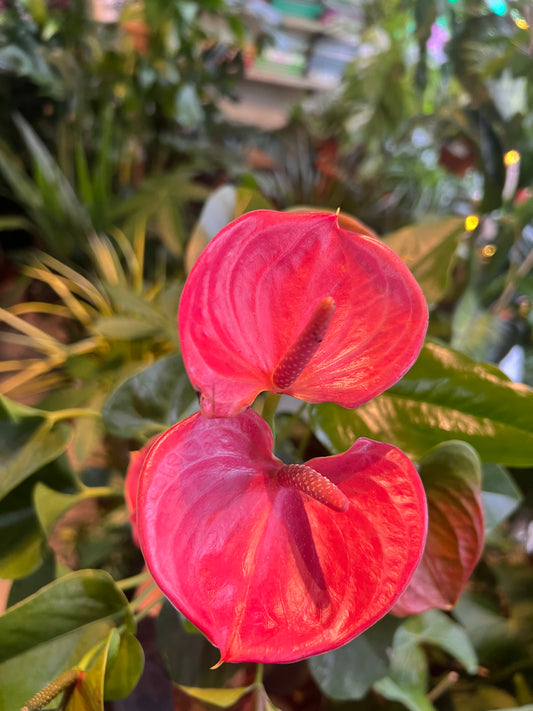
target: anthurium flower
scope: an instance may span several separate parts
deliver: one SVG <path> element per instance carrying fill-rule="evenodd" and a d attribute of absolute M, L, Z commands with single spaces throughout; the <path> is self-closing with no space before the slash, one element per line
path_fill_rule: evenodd
<path fill-rule="evenodd" d="M 158 437 L 154 437 L 147 442 L 140 450 L 130 452 L 129 459 L 129 463 L 124 483 L 124 489 L 125 501 L 128 512 L 131 525 L 133 539 L 136 545 L 139 546 L 138 532 L 137 527 L 137 492 L 142 466 L 145 458 L 150 448 Z"/>
<path fill-rule="evenodd" d="M 422 553 L 426 531 L 426 504 L 424 491 L 416 470 L 404 454 L 392 446 L 361 438 L 345 453 L 286 466 L 272 454 L 273 439 L 268 425 L 251 409 L 231 418 L 205 418 L 199 412 L 174 426 L 159 438 L 145 458 L 138 494 L 138 523 L 143 554 L 154 579 L 170 601 L 220 649 L 222 661 L 291 662 L 339 647 L 373 624 L 393 606 L 414 572 Z"/>
<path fill-rule="evenodd" d="M 183 359 L 192 384 L 199 393 L 202 412 L 209 417 L 233 416 L 250 405 L 261 391 L 282 392 L 312 403 L 331 401 L 348 408 L 357 407 L 390 387 L 411 367 L 421 347 L 427 325 L 427 307 L 420 288 L 399 256 L 378 240 L 367 234 L 356 234 L 341 228 L 335 214 L 291 213 L 261 210 L 245 214 L 222 229 L 200 256 L 188 278 L 181 299 L 178 318 Z"/>
<path fill-rule="evenodd" d="M 137 491 L 143 463 L 145 458 L 153 443 L 157 440 L 156 436 L 147 442 L 141 450 L 130 452 L 130 459 L 124 483 L 124 490 L 126 506 L 129 514 L 129 518 L 131 525 L 133 539 L 136 545 L 140 547 L 137 524 Z M 144 570 L 147 572 L 147 579 L 138 586 L 135 591 L 133 597 L 134 600 L 143 595 L 142 601 L 138 606 L 138 610 L 149 608 L 151 617 L 159 614 L 161 606 L 155 604 L 158 599 L 161 599 L 161 591 L 155 585 L 145 566 Z M 145 591 L 153 587 L 149 594 Z"/>

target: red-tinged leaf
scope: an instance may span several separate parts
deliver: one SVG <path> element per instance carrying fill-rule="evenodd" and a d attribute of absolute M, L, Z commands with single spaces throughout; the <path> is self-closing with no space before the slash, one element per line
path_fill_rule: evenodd
<path fill-rule="evenodd" d="M 420 288 L 401 259 L 382 242 L 366 234 L 356 234 L 340 228 L 336 215 L 315 213 L 282 213 L 261 209 L 242 216 L 222 229 L 200 256 L 185 285 L 179 309 L 179 325 L 183 359 L 192 384 L 199 393 L 203 413 L 210 417 L 233 416 L 251 404 L 261 391 L 283 392 L 312 403 L 331 401 L 350 409 L 370 400 L 399 380 L 414 362 L 421 347 L 427 324 L 427 307 Z M 293 382 L 275 369 L 289 357 L 288 367 L 295 376 Z M 330 304 L 334 313 L 324 332 L 323 304 Z"/>
<path fill-rule="evenodd" d="M 449 441 L 437 446 L 421 461 L 419 471 L 427 494 L 429 519 L 426 547 L 422 560 L 406 590 L 394 608 L 395 613 L 401 615 L 415 614 L 433 608 L 449 609 L 455 605 L 471 575 L 481 555 L 484 539 L 484 527 L 481 491 L 481 463 L 475 450 L 466 443 L 458 441 Z"/>
<path fill-rule="evenodd" d="M 426 503 L 422 485 L 414 466 L 397 448 L 361 438 L 346 453 L 307 461 L 301 477 L 272 455 L 272 433 L 258 414 L 249 410 L 233 418 L 207 419 L 198 413 L 172 427 L 152 446 L 144 464 L 138 495 L 138 523 L 143 552 L 154 579 L 173 604 L 220 649 L 222 661 L 290 662 L 339 647 L 373 624 L 391 608 L 407 584 L 421 557 L 426 531 Z M 350 502 L 346 511 L 341 511 L 331 489 L 336 487 Z"/>

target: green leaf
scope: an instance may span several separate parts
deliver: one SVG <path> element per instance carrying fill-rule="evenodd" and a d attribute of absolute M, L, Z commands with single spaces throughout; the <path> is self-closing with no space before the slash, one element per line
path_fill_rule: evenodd
<path fill-rule="evenodd" d="M 71 434 L 71 428 L 64 423 L 54 423 L 49 414 L 44 411 L 20 405 L 0 395 L 0 459 L 3 467 L 0 479 L 0 500 L 31 475 L 56 458 L 66 450 Z"/>
<path fill-rule="evenodd" d="M 481 497 L 481 463 L 475 450 L 465 442 L 450 441 L 439 444 L 420 461 L 419 470 L 428 501 L 428 533 L 423 557 L 406 589 L 395 607 L 395 613 L 404 615 L 422 612 L 433 608 L 450 609 L 457 601 L 472 573 L 483 550 L 484 536 L 483 513 Z"/>
<path fill-rule="evenodd" d="M 464 629 L 439 610 L 431 610 L 423 614 L 410 617 L 397 630 L 394 636 L 391 655 L 391 665 L 388 675 L 374 684 L 374 690 L 389 700 L 397 701 L 413 711 L 434 711 L 434 707 L 430 702 L 426 694 L 428 674 L 428 661 L 422 646 L 426 644 L 431 644 L 444 650 L 460 662 L 470 674 L 477 671 L 477 659 L 476 654 Z"/>
<path fill-rule="evenodd" d="M 106 495 L 112 495 L 121 496 L 120 491 L 114 492 L 110 489 L 103 489 L 99 487 L 85 487 L 80 491 L 76 493 L 65 493 L 53 490 L 44 483 L 40 482 L 35 486 L 33 495 L 35 508 L 39 520 L 46 536 L 50 535 L 55 525 L 62 515 L 75 505 L 85 500 Z"/>
<path fill-rule="evenodd" d="M 142 673 L 144 665 L 144 653 L 141 645 L 135 636 L 127 631 L 120 633 L 114 628 L 110 633 L 113 637 L 114 645 L 110 643 L 108 657 L 105 672 L 104 695 L 105 701 L 125 698 L 133 691 Z"/>
<path fill-rule="evenodd" d="M 178 685 L 181 690 L 189 696 L 202 702 L 221 708 L 228 708 L 232 706 L 244 696 L 249 693 L 253 689 L 253 685 L 246 687 L 242 687 L 229 689 L 215 688 L 203 688 Z"/>
<path fill-rule="evenodd" d="M 483 465 L 482 497 L 485 519 L 485 535 L 489 534 L 503 521 L 508 518 L 519 505 L 523 498 L 522 493 L 510 476 L 503 468 L 496 464 L 489 463 Z"/>
<path fill-rule="evenodd" d="M 435 711 L 435 707 L 429 701 L 424 690 L 418 687 L 404 686 L 401 685 L 391 678 L 385 677 L 374 684 L 374 690 L 390 701 L 396 701 L 402 704 L 411 711 Z"/>
<path fill-rule="evenodd" d="M 65 457 L 61 457 L 38 471 L 19 485 L 0 501 L 0 578 L 17 579 L 27 575 L 37 568 L 43 560 L 45 537 L 33 505 L 33 490 L 40 481 L 49 487 L 50 491 L 70 489 L 74 486 L 74 479 Z"/>
<path fill-rule="evenodd" d="M 387 673 L 389 660 L 388 655 L 388 649 L 391 645 L 394 634 L 400 623 L 400 619 L 390 616 L 386 616 L 367 631 L 349 643 L 333 651 L 310 658 L 308 663 L 312 676 L 322 691 L 329 697 L 339 701 L 363 698 L 375 682 Z"/>
<path fill-rule="evenodd" d="M 396 634 L 401 641 L 403 646 L 430 644 L 441 648 L 462 664 L 468 673 L 475 674 L 478 666 L 477 656 L 474 648 L 465 629 L 445 614 L 437 610 L 431 610 L 419 615 L 415 615 L 406 620 Z"/>
<path fill-rule="evenodd" d="M 8 609 L 0 619 L 0 708 L 16 709 L 64 671 L 77 666 L 85 653 L 106 638 L 113 627 L 124 625 L 126 630 L 134 632 L 135 624 L 125 596 L 116 586 L 112 578 L 106 572 L 85 570 L 67 575 L 48 585 L 30 597 Z"/>
<path fill-rule="evenodd" d="M 493 665 L 498 668 L 524 658 L 525 649 L 520 639 L 520 630 L 513 620 L 509 620 L 500 615 L 493 601 L 476 594 L 465 592 L 453 610 L 453 617 L 458 620 L 466 630 L 469 638 L 474 646 L 482 665 Z"/>
<path fill-rule="evenodd" d="M 450 263 L 457 247 L 458 238 L 464 231 L 464 219 L 457 217 L 448 217 L 435 222 L 410 225 L 387 235 L 384 240 L 406 263 L 421 287 L 427 301 L 431 304 L 436 302 L 443 296 L 448 282 Z"/>
<path fill-rule="evenodd" d="M 311 406 L 311 421 L 320 440 L 334 452 L 346 451 L 357 437 L 369 437 L 396 445 L 414 459 L 420 459 L 431 449 L 441 442 L 455 439 L 464 440 L 476 449 L 482 460 L 518 467 L 527 467 L 533 465 L 533 432 L 531 426 L 531 413 L 533 409 L 533 390 L 524 385 L 513 383 L 494 366 L 477 362 L 462 354 L 437 343 L 426 342 L 416 363 L 402 379 L 385 393 L 356 410 L 345 410 L 333 403 Z"/>
<path fill-rule="evenodd" d="M 179 420 L 196 401 L 196 395 L 189 381 L 180 354 L 173 354 L 158 361 L 127 380 L 117 388 L 107 401 L 103 410 L 104 423 L 111 434 L 124 438 L 130 437 L 147 438 L 167 428 Z"/>

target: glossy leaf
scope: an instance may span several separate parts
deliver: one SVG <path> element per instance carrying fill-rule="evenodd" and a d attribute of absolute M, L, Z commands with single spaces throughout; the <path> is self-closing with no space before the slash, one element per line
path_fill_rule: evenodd
<path fill-rule="evenodd" d="M 221 650 L 221 660 L 289 662 L 332 649 L 344 644 L 382 617 L 400 596 L 421 557 L 426 528 L 426 505 L 423 489 L 413 466 L 402 453 L 386 444 L 361 439 L 342 455 L 311 460 L 304 469 L 303 491 L 281 477 L 289 476 L 281 462 L 272 456 L 272 434 L 264 421 L 251 410 L 233 418 L 208 419 L 196 414 L 170 429 L 152 446 L 144 464 L 138 495 L 138 526 L 143 553 L 154 579 L 173 604 Z M 308 487 L 308 467 L 317 472 L 321 483 Z M 332 488 L 336 493 L 331 504 L 324 503 Z M 336 507 L 339 497 L 346 502 L 347 510 Z"/>
<path fill-rule="evenodd" d="M 144 665 L 144 654 L 141 644 L 131 632 L 127 631 L 119 633 L 116 628 L 111 631 L 111 636 L 105 670 L 104 687 L 104 700 L 112 700 L 125 698 L 133 691 L 142 673 Z"/>
<path fill-rule="evenodd" d="M 464 219 L 460 217 L 448 217 L 438 221 L 410 225 L 387 235 L 384 241 L 390 247 L 404 260 L 419 284 L 428 303 L 432 304 L 439 300 L 444 294 L 449 276 L 449 266 L 456 249 L 459 237 L 464 231 Z"/>
<path fill-rule="evenodd" d="M 395 614 L 404 615 L 415 614 L 434 608 L 449 609 L 456 603 L 471 575 L 481 555 L 484 539 L 484 523 L 481 496 L 481 464 L 476 452 L 464 442 L 451 441 L 440 444 L 420 461 L 419 470 L 428 501 L 428 533 L 423 557 L 408 586 L 393 610 Z"/>
<path fill-rule="evenodd" d="M 10 401 L 5 396 L 0 396 L 0 457 L 4 467 L 0 481 L 0 500 L 28 477 L 59 456 L 65 451 L 69 441 L 71 431 L 69 426 L 60 422 L 55 423 L 45 411 L 21 405 Z"/>
<path fill-rule="evenodd" d="M 345 407 L 356 407 L 376 396 L 397 381 L 412 365 L 422 344 L 427 324 L 427 309 L 422 292 L 400 258 L 383 243 L 366 235 L 358 235 L 339 228 L 336 215 L 315 213 L 281 213 L 261 209 L 242 216 L 223 229 L 203 252 L 190 274 L 183 291 L 178 317 L 183 359 L 192 384 L 200 394 L 200 405 L 205 416 L 231 416 L 245 409 L 261 391 L 283 392 L 310 402 L 334 401 Z M 316 310 L 327 300 L 334 310 L 329 326 L 316 330 Z M 275 371 L 289 357 L 292 378 L 280 384 Z M 304 332 L 308 337 L 303 345 L 299 339 Z"/>
<path fill-rule="evenodd" d="M 135 625 L 125 597 L 108 574 L 102 571 L 81 571 L 64 576 L 43 588 L 35 594 L 10 608 L 0 619 L 0 680 L 0 699 L 6 709 L 17 708 L 52 681 L 62 672 L 77 665 L 87 650 L 104 640 L 114 626 L 125 625 L 126 630 L 133 632 Z"/>
<path fill-rule="evenodd" d="M 173 354 L 160 360 L 128 379 L 117 388 L 106 402 L 103 411 L 104 422 L 109 432 L 121 438 L 134 437 L 148 437 L 164 429 L 179 420 L 195 401 L 195 394 L 190 385 L 179 354 Z"/>
<path fill-rule="evenodd" d="M 335 650 L 310 658 L 308 662 L 312 676 L 320 688 L 328 697 L 339 701 L 363 698 L 375 682 L 386 675 L 389 664 L 389 657 L 388 650 L 391 645 L 394 634 L 400 623 L 399 619 L 388 615 L 349 643 Z"/>
<path fill-rule="evenodd" d="M 533 433 L 531 427 L 531 413 L 533 409 L 533 391 L 525 385 L 513 383 L 494 366 L 477 362 L 458 352 L 436 343 L 427 342 L 415 364 L 404 378 L 385 393 L 354 411 L 347 411 L 332 404 L 311 407 L 312 422 L 319 439 L 334 452 L 345 450 L 357 436 L 365 436 L 387 441 L 399 447 L 414 459 L 420 459 L 431 449 L 441 442 L 456 439 L 464 440 L 475 448 L 483 461 L 496 462 L 510 466 L 524 467 L 533 465 Z"/>

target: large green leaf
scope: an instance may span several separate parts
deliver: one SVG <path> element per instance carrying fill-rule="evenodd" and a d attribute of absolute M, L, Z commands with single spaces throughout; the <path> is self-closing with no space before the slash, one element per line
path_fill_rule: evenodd
<path fill-rule="evenodd" d="M 524 385 L 513 383 L 494 366 L 474 361 L 468 357 L 441 344 L 426 342 L 416 363 L 402 380 L 383 394 L 356 410 L 346 410 L 334 404 L 315 405 L 311 407 L 311 420 L 319 439 L 334 452 L 347 450 L 358 436 L 369 437 L 396 445 L 413 458 L 419 459 L 440 442 L 457 439 L 466 441 L 476 449 L 482 460 L 517 467 L 527 467 L 533 465 L 533 431 L 531 427 L 531 414 L 533 410 L 533 390 Z"/>
<path fill-rule="evenodd" d="M 308 662 L 312 676 L 322 691 L 329 697 L 336 700 L 360 699 L 364 697 L 373 684 L 387 674 L 388 664 L 388 649 L 391 645 L 394 634 L 400 623 L 399 619 L 389 615 L 384 618 L 364 633 L 356 638 L 351 642 L 333 651 L 310 658 Z"/>
<path fill-rule="evenodd" d="M 126 597 L 116 586 L 112 578 L 106 572 L 85 570 L 67 575 L 48 585 L 30 597 L 8 609 L 0 619 L 0 708 L 16 709 L 64 671 L 78 665 L 87 651 L 107 638 L 112 628 L 123 625 L 126 630 L 133 632 L 135 625 Z"/>
<path fill-rule="evenodd" d="M 406 263 L 422 288 L 425 297 L 429 304 L 434 303 L 443 296 L 448 282 L 450 263 L 457 246 L 459 237 L 464 231 L 464 219 L 459 217 L 448 217 L 438 221 L 407 226 L 386 236 L 385 241 L 388 246 L 395 250 Z"/>
<path fill-rule="evenodd" d="M 196 400 L 196 395 L 189 381 L 180 354 L 173 354 L 158 361 L 127 380 L 117 388 L 107 401 L 103 410 L 104 423 L 110 433 L 123 438 L 131 437 L 148 438 L 177 422 Z"/>
<path fill-rule="evenodd" d="M 2 466 L 0 481 L 0 500 L 31 475 L 56 458 L 66 450 L 71 434 L 71 428 L 64 423 L 56 422 L 44 411 L 20 405 L 0 395 L 0 459 Z"/>

